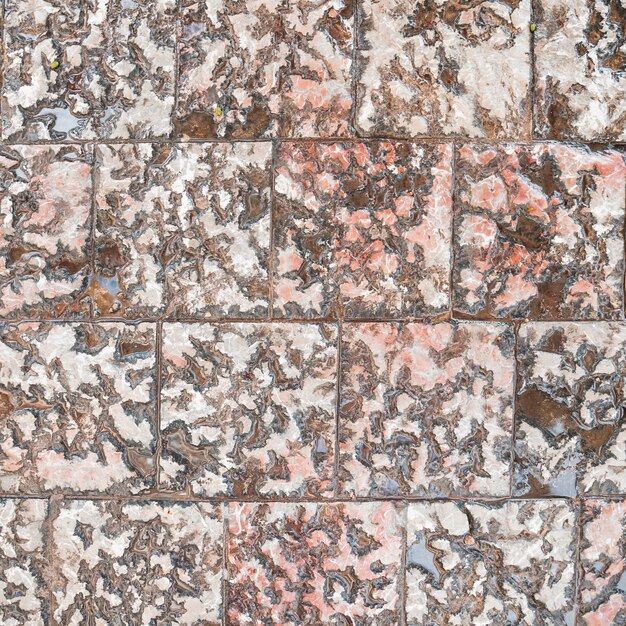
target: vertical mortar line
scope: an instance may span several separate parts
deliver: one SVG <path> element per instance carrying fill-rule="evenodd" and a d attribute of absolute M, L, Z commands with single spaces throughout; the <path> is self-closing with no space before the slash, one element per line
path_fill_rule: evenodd
<path fill-rule="evenodd" d="M 579 575 L 581 564 L 582 526 L 582 522 L 584 501 L 579 496 L 574 500 L 574 504 L 576 507 L 576 520 L 575 531 L 576 535 L 574 567 L 573 598 L 574 622 L 574 626 L 578 626 L 580 622 L 579 617 L 579 585 L 580 579 Z"/>
<path fill-rule="evenodd" d="M 341 393 L 341 370 L 343 331 L 343 323 L 341 319 L 338 322 L 337 348 L 336 385 L 335 420 L 334 455 L 334 476 L 333 499 L 335 499 L 340 495 L 339 488 L 340 454 L 340 415 Z"/>
<path fill-rule="evenodd" d="M 454 319 L 453 279 L 455 267 L 455 238 L 456 240 L 455 223 L 456 195 L 456 168 L 457 146 L 454 140 L 450 144 L 452 149 L 451 170 L 451 188 L 450 193 L 451 197 L 450 216 L 450 251 L 449 288 L 449 310 L 450 318 Z"/>
<path fill-rule="evenodd" d="M 535 32 L 530 31 L 530 24 L 536 24 L 535 19 L 537 13 L 535 10 L 535 0 L 530 0 L 530 22 L 527 26 L 529 34 L 530 75 L 529 80 L 529 112 L 530 140 L 534 141 L 536 137 L 535 126 L 535 77 L 536 73 L 535 60 Z"/>
<path fill-rule="evenodd" d="M 87 144 L 86 148 L 91 149 L 91 183 L 92 187 L 91 194 L 90 226 L 89 247 L 89 266 L 88 289 L 95 279 L 96 257 L 96 235 L 97 213 L 97 195 L 96 191 L 99 179 L 97 173 L 97 158 L 98 154 L 97 145 L 95 142 L 91 145 Z M 88 303 L 89 307 L 89 318 L 92 322 L 95 318 L 95 305 L 93 295 L 90 295 Z"/>
<path fill-rule="evenodd" d="M 513 492 L 515 468 L 515 449 L 517 422 L 516 416 L 517 398 L 518 387 L 519 363 L 518 349 L 519 341 L 519 331 L 521 326 L 521 322 L 513 322 L 514 342 L 514 348 L 513 379 L 512 402 L 511 442 L 510 453 L 510 468 L 509 472 L 510 476 L 509 485 L 509 497 L 513 497 Z"/>
<path fill-rule="evenodd" d="M 624 218 L 622 231 L 623 239 L 623 248 L 624 252 L 623 265 L 623 269 L 621 285 L 622 303 L 622 311 L 623 317 L 626 317 L 626 181 L 624 181 L 624 208 L 622 214 Z M 622 158 L 626 159 L 626 153 L 622 153 Z"/>
<path fill-rule="evenodd" d="M 161 407 L 162 365 L 162 341 L 163 323 L 162 319 L 158 319 L 156 323 L 156 362 L 155 385 L 156 389 L 155 418 L 155 433 L 156 439 L 155 462 L 155 488 L 157 493 L 161 492 L 160 473 L 160 463 L 162 447 L 161 428 Z"/>
<path fill-rule="evenodd" d="M 182 0 L 176 0 L 175 7 L 175 16 L 174 23 L 175 27 L 174 48 L 175 52 L 174 67 L 174 100 L 173 109 L 170 118 L 170 126 L 172 126 L 172 121 L 177 115 L 179 95 L 180 71 L 180 33 L 182 29 L 182 15 L 181 4 Z"/>
<path fill-rule="evenodd" d="M 227 552 L 227 529 L 229 510 L 229 502 L 224 502 L 220 505 L 222 508 L 222 523 L 223 527 L 222 532 L 222 579 L 221 583 L 222 601 L 222 626 L 227 626 L 227 569 L 228 565 Z"/>
<path fill-rule="evenodd" d="M 53 557 L 54 552 L 53 541 L 53 505 L 58 500 L 56 496 L 51 496 L 45 499 L 47 504 L 46 521 L 46 535 L 44 545 L 44 550 L 45 566 L 50 575 L 44 577 L 44 585 L 48 587 L 47 591 L 48 599 L 48 619 L 45 626 L 52 626 L 55 624 L 54 617 L 54 592 L 52 582 L 52 568 L 54 560 Z"/>
<path fill-rule="evenodd" d="M 356 137 L 362 136 L 357 130 L 356 120 L 357 116 L 357 87 L 358 51 L 360 27 L 359 18 L 359 12 L 360 6 L 358 0 L 352 0 L 353 4 L 353 11 L 352 24 L 353 28 L 352 51 L 352 65 L 350 74 L 351 84 L 351 95 L 352 99 L 350 115 L 351 134 Z"/>
<path fill-rule="evenodd" d="M 400 618 L 401 626 L 407 626 L 408 621 L 406 605 L 407 597 L 407 561 L 408 539 L 408 509 L 411 503 L 403 499 L 402 504 L 403 509 L 401 533 L 401 554 L 400 567 L 401 569 L 399 578 L 400 586 Z"/>
<path fill-rule="evenodd" d="M 272 147 L 270 167 L 270 221 L 268 271 L 269 294 L 268 303 L 268 319 L 272 320 L 274 316 L 273 308 L 274 292 L 273 282 L 274 276 L 274 256 L 275 252 L 274 245 L 274 225 L 275 203 L 275 175 L 278 146 L 278 139 L 272 140 Z"/>

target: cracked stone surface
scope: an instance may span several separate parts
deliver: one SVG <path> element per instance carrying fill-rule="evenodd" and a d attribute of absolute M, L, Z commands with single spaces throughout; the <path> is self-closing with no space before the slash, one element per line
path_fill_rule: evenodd
<path fill-rule="evenodd" d="M 221 5 L 210 0 L 183 0 L 181 13 L 180 94 L 174 124 L 177 136 L 201 138 L 222 137 L 230 138 L 279 136 L 302 137 L 342 136 L 350 133 L 352 48 L 353 44 L 353 4 L 348 0 L 326 0 L 318 3 L 308 0 L 238 0 Z"/>
<path fill-rule="evenodd" d="M 96 163 L 96 201 L 97 209 L 95 274 L 92 289 L 96 313 L 105 316 L 139 317 L 163 314 L 187 317 L 211 317 L 223 315 L 238 317 L 263 316 L 267 313 L 269 296 L 268 262 L 270 245 L 270 143 L 235 143 L 231 144 L 175 144 L 103 145 L 98 147 Z"/>
<path fill-rule="evenodd" d="M 344 328 L 342 351 L 342 381 L 340 411 L 340 481 L 342 492 L 353 496 L 508 495 L 514 366 L 514 336 L 505 325 L 462 322 L 436 324 L 351 324 Z"/>
<path fill-rule="evenodd" d="M 496 139 L 514 136 L 524 138 L 529 136 L 530 45 L 529 40 L 530 0 L 471 0 L 467 2 L 455 0 L 364 0 L 359 16 L 361 25 L 358 42 L 356 124 L 367 135 L 390 134 L 403 137 L 451 135 Z"/>
<path fill-rule="evenodd" d="M 337 328 L 330 325 L 304 324 L 166 324 L 163 344 L 162 443 L 161 480 L 165 488 L 190 490 L 193 494 L 243 496 L 259 495 L 316 496 L 324 495 L 334 487 L 334 463 L 337 350 Z"/>
<path fill-rule="evenodd" d="M 46 534 L 46 516 L 48 505 L 46 500 L 1 498 L 0 503 L 0 619 L 5 626 L 44 626 L 48 612 L 48 600 L 44 585 L 44 545 Z"/>
<path fill-rule="evenodd" d="M 626 626 L 626 0 L 0 0 L 0 626 Z"/>
<path fill-rule="evenodd" d="M 142 138 L 170 136 L 172 128 L 170 118 L 174 104 L 176 49 L 176 38 L 172 25 L 176 15 L 176 0 L 89 0 L 7 0 L 5 14 L 5 60 L 2 105 L 3 126 L 2 135 L 5 140 L 54 140 Z"/>
<path fill-rule="evenodd" d="M 585 501 L 582 520 L 581 555 L 580 609 L 581 623 L 587 626 L 599 626 L 603 624 L 622 624 L 626 619 L 626 585 L 624 584 L 626 568 L 626 499 L 608 500 L 594 499 Z"/>
<path fill-rule="evenodd" d="M 89 265 L 90 253 L 89 244 L 92 182 L 91 184 L 91 151 L 83 146 L 0 146 L 0 306 L 0 318 L 37 317 L 62 318 L 88 313 L 89 303 L 85 289 L 90 271 Z"/>
<path fill-rule="evenodd" d="M 220 624 L 222 549 L 222 506 L 203 503 L 90 501 L 68 500 L 54 505 L 51 517 L 54 562 L 50 565 L 51 586 L 54 605 L 53 618 L 57 624 L 106 624 L 150 625 L 165 622 L 174 626 L 193 625 L 216 626 Z"/>
<path fill-rule="evenodd" d="M 357 624 L 361 626 L 391 626 L 399 622 L 399 569 L 401 554 L 400 515 L 391 502 L 350 504 L 232 504 L 228 510 L 227 551 L 228 558 L 226 592 L 230 602 L 225 622 L 231 626 L 247 624 Z"/>
<path fill-rule="evenodd" d="M 508 145 L 494 146 L 466 144 L 460 149 L 457 161 L 455 227 L 454 307 L 461 313 L 475 317 L 550 319 L 590 319 L 622 317 L 624 256 L 624 227 L 626 166 L 623 155 L 616 151 L 595 151 L 563 144 Z"/>
<path fill-rule="evenodd" d="M 623 410 L 626 374 L 626 326 L 622 323 L 537 323 L 522 326 L 519 335 L 519 349 L 515 475 L 515 492 L 520 494 L 567 496 L 574 497 L 579 493 L 605 494 L 626 492 L 626 421 Z"/>
<path fill-rule="evenodd" d="M 624 3 L 620 0 L 538 0 L 537 5 L 537 17 L 538 27 L 535 33 L 535 126 L 539 137 L 551 139 L 609 140 L 626 141 L 626 17 Z"/>
<path fill-rule="evenodd" d="M 573 624 L 574 588 L 575 513 L 571 505 L 561 501 L 537 501 L 529 500 L 490 504 L 445 502 L 439 503 L 410 503 L 407 512 L 407 621 L 410 626 L 424 626 L 434 624 L 539 624 L 552 626 Z"/>
<path fill-rule="evenodd" d="M 283 143 L 279 148 L 276 171 L 276 209 L 274 215 L 274 314 L 283 317 L 345 316 L 351 318 L 432 315 L 448 310 L 451 224 L 452 151 L 448 145 L 424 146 L 406 143 L 375 142 L 336 144 L 314 143 Z"/>
<path fill-rule="evenodd" d="M 154 485 L 156 443 L 155 420 L 156 400 L 155 371 L 155 325 L 146 323 L 135 325 L 112 323 L 98 325 L 77 323 L 23 323 L 0 325 L 0 491 L 12 493 L 90 492 L 135 494 Z"/>

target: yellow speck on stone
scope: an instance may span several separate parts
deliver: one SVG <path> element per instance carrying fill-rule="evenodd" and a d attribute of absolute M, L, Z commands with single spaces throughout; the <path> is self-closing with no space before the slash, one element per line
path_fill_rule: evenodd
<path fill-rule="evenodd" d="M 535 25 L 534 23 L 530 25 L 530 30 L 531 32 L 535 32 L 536 30 L 536 23 Z"/>
<path fill-rule="evenodd" d="M 50 68 L 53 69 L 54 69 L 58 68 L 60 64 L 58 60 L 54 60 L 50 65 Z"/>
<path fill-rule="evenodd" d="M 223 112 L 221 108 L 222 107 L 216 106 L 215 109 L 215 115 L 219 117 L 222 116 Z"/>

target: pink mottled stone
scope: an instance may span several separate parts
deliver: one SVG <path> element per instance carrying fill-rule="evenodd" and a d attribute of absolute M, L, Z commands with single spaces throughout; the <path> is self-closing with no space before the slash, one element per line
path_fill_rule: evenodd
<path fill-rule="evenodd" d="M 365 142 L 361 143 L 285 143 L 280 146 L 277 159 L 274 231 L 274 314 L 286 317 L 344 316 L 349 318 L 433 315 L 448 309 L 449 289 L 451 221 L 451 147 L 442 145 L 428 146 L 399 142 Z"/>
<path fill-rule="evenodd" d="M 225 622 L 230 626 L 282 626 L 303 624 L 357 624 L 361 626 L 396 626 L 400 619 L 399 597 L 401 542 L 399 513 L 391 502 L 350 504 L 231 504 L 228 509 L 227 552 L 227 588 L 228 608 Z"/>
<path fill-rule="evenodd" d="M 536 144 L 531 146 L 506 145 L 493 147 L 482 145 L 465 145 L 459 150 L 455 212 L 454 308 L 461 314 L 479 317 L 549 319 L 567 318 L 580 319 L 616 318 L 621 316 L 624 257 L 624 226 L 626 166 L 621 152 L 608 150 L 593 152 L 589 148 L 554 144 Z"/>
<path fill-rule="evenodd" d="M 514 369 L 514 335 L 505 324 L 465 322 L 435 324 L 415 323 L 400 324 L 392 323 L 345 324 L 342 344 L 340 422 L 340 484 L 343 493 L 356 496 L 481 495 L 508 496 Z"/>

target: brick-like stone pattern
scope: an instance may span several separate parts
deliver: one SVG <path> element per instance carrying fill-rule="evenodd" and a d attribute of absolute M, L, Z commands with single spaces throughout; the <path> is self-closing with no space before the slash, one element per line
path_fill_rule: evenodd
<path fill-rule="evenodd" d="M 626 141 L 626 4 L 621 0 L 6 0 L 0 6 L 0 621 L 5 626 L 626 626 L 626 324 L 625 305 Z"/>

